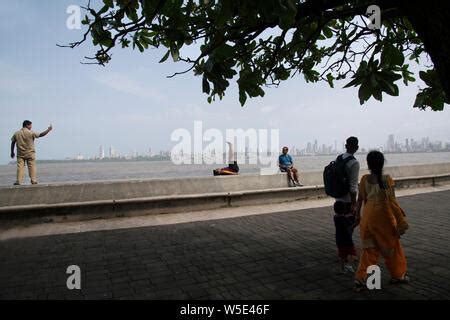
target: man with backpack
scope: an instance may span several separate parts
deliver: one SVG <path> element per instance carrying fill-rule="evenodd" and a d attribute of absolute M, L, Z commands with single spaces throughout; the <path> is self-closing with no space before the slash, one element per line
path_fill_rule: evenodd
<path fill-rule="evenodd" d="M 354 272 L 353 264 L 356 258 L 356 252 L 352 237 L 355 222 L 356 204 L 358 188 L 359 171 L 360 167 L 359 163 L 354 156 L 359 147 L 357 137 L 349 137 L 346 141 L 346 152 L 340 155 L 325 168 L 324 173 L 324 180 L 325 190 L 328 195 L 335 198 L 334 209 L 335 212 L 334 221 L 336 232 L 336 243 L 341 264 L 341 268 L 343 272 Z"/>

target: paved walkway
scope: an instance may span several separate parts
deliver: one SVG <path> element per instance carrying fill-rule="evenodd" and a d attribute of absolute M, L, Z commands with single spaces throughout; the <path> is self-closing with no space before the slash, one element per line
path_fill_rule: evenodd
<path fill-rule="evenodd" d="M 400 202 L 407 213 L 411 228 L 403 240 L 408 260 L 412 283 L 404 286 L 389 286 L 387 271 L 382 267 L 382 290 L 356 294 L 352 292 L 352 275 L 338 273 L 331 208 L 327 207 L 179 224 L 45 236 L 0 241 L 0 299 L 108 299 L 337 299 L 450 299 L 450 243 L 448 239 L 450 232 L 450 190 L 399 198 Z M 80 266 L 82 275 L 82 290 L 69 291 L 66 287 L 66 267 L 74 264 Z"/>

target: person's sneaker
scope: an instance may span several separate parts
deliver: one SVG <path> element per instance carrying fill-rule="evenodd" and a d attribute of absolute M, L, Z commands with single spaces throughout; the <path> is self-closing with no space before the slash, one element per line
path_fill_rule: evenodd
<path fill-rule="evenodd" d="M 301 187 L 304 185 L 297 181 L 295 182 L 294 182 L 296 186 Z"/>
<path fill-rule="evenodd" d="M 33 181 L 32 180 L 31 184 L 35 185 L 39 183 L 35 181 Z"/>
<path fill-rule="evenodd" d="M 14 185 L 20 185 L 20 183 L 16 182 L 15 181 Z"/>

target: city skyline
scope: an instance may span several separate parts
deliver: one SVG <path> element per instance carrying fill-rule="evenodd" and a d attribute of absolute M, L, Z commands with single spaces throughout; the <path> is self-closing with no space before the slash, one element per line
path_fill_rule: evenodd
<path fill-rule="evenodd" d="M 404 138 L 403 142 L 395 139 L 395 134 L 389 134 L 386 139 L 384 144 L 375 146 L 366 146 L 360 142 L 360 147 L 359 152 L 364 153 L 373 150 L 378 150 L 387 153 L 424 152 L 441 152 L 450 151 L 450 142 L 437 140 L 432 140 L 428 137 L 415 137 Z M 42 159 L 45 160 L 85 160 L 124 159 L 129 160 L 147 158 L 170 158 L 171 151 L 168 149 L 161 149 L 152 154 L 152 147 L 148 146 L 145 151 L 132 150 L 122 153 L 112 145 L 109 145 L 107 154 L 103 145 L 99 145 L 98 154 L 79 153 L 73 156 L 68 156 L 63 159 Z M 335 140 L 333 144 L 328 144 L 322 143 L 318 138 L 311 142 L 306 142 L 303 147 L 298 148 L 296 145 L 288 146 L 290 154 L 297 156 L 330 155 L 337 154 L 343 152 L 345 148 L 345 141 L 341 141 Z M 245 150 L 239 153 L 258 153 L 260 150 L 254 150 L 245 146 Z M 209 155 L 203 153 L 204 157 Z M 214 148 L 211 155 L 215 152 Z"/>

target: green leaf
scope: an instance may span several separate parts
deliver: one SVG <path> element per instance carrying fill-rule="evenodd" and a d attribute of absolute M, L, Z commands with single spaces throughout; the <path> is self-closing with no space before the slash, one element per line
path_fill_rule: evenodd
<path fill-rule="evenodd" d="M 274 70 L 275 78 L 279 80 L 285 80 L 289 78 L 290 74 L 290 72 L 283 67 L 280 67 Z"/>
<path fill-rule="evenodd" d="M 297 12 L 296 7 L 292 8 L 290 4 L 289 5 L 289 0 L 287 0 L 287 2 L 285 6 L 282 2 L 286 2 L 284 1 L 278 1 L 279 5 L 275 8 L 274 13 L 274 14 L 278 16 L 279 20 L 278 24 L 280 28 L 284 30 L 292 27 L 295 21 L 295 17 Z"/>
<path fill-rule="evenodd" d="M 245 103 L 247 98 L 246 94 L 244 90 L 239 89 L 239 101 L 242 107 Z"/>
<path fill-rule="evenodd" d="M 343 87 L 344 88 L 348 88 L 350 87 L 359 85 L 361 83 L 362 79 L 358 77 L 353 77 L 355 78 Z"/>
<path fill-rule="evenodd" d="M 109 7 L 110 6 L 106 5 L 102 7 L 103 8 L 99 10 L 97 14 L 100 15 L 101 15 L 107 12 L 109 8 Z"/>
<path fill-rule="evenodd" d="M 333 82 L 334 78 L 332 74 L 330 73 L 327 74 L 327 79 L 328 83 L 331 88 L 334 88 L 334 86 Z"/>
<path fill-rule="evenodd" d="M 128 6 L 126 10 L 125 11 L 127 16 L 131 21 L 136 22 L 138 19 L 137 11 L 136 9 L 129 6 Z"/>
<path fill-rule="evenodd" d="M 382 93 L 380 89 L 376 87 L 374 89 L 373 87 L 373 91 L 372 94 L 375 99 L 381 102 L 382 100 Z"/>
<path fill-rule="evenodd" d="M 83 25 L 88 25 L 90 24 L 90 20 L 88 16 L 86 14 L 85 17 L 81 22 Z"/>
<path fill-rule="evenodd" d="M 361 85 L 358 91 L 358 95 L 360 100 L 360 105 L 364 104 L 364 102 L 368 100 L 372 94 L 371 89 L 369 82 L 370 81 L 364 81 Z"/>
<path fill-rule="evenodd" d="M 330 28 L 326 26 L 325 26 L 322 31 L 326 38 L 331 38 L 333 36 L 333 32 L 332 32 L 331 28 Z"/>
<path fill-rule="evenodd" d="M 265 93 L 263 89 L 260 87 L 257 88 L 258 94 L 259 96 L 264 97 Z"/>
<path fill-rule="evenodd" d="M 424 92 L 423 92 L 416 94 L 416 98 L 413 107 L 415 108 L 424 109 L 426 108 L 425 103 L 425 96 Z"/>
<path fill-rule="evenodd" d="M 179 52 L 177 48 L 171 48 L 170 51 L 174 62 L 177 62 L 179 59 Z"/>
<path fill-rule="evenodd" d="M 169 56 L 170 52 L 170 51 L 169 49 L 166 53 L 159 62 L 160 63 L 164 63 L 162 62 L 166 61 Z"/>
<path fill-rule="evenodd" d="M 220 7 L 216 16 L 215 22 L 215 26 L 219 29 L 223 28 L 225 24 L 233 15 L 234 5 L 233 1 L 221 1 L 220 3 Z"/>
<path fill-rule="evenodd" d="M 432 88 L 429 87 L 424 89 L 417 95 L 415 100 L 414 107 L 424 110 L 428 107 L 435 111 L 442 111 L 444 108 L 445 100 L 445 96 L 444 92 L 440 89 Z"/>
<path fill-rule="evenodd" d="M 130 42 L 130 40 L 123 38 L 125 39 L 121 39 L 120 41 L 122 46 L 122 48 L 128 47 Z"/>
<path fill-rule="evenodd" d="M 436 111 L 440 111 L 444 109 L 444 104 L 445 102 L 444 95 L 439 93 L 440 92 L 433 92 L 430 97 L 430 105 L 432 109 Z"/>
<path fill-rule="evenodd" d="M 110 8 L 113 8 L 114 6 L 113 0 L 103 0 L 103 3 Z"/>
<path fill-rule="evenodd" d="M 431 70 L 424 71 L 420 71 L 419 74 L 419 76 L 425 83 L 426 84 L 431 87 L 435 86 L 439 86 L 440 84 L 436 73 L 435 70 L 431 69 Z"/>
<path fill-rule="evenodd" d="M 140 52 L 144 52 L 144 48 L 139 41 L 135 40 L 137 41 L 134 42 L 138 48 Z"/>
<path fill-rule="evenodd" d="M 157 5 L 158 4 L 157 1 L 153 0 L 143 0 L 142 3 L 142 12 L 146 19 L 150 19 L 154 17 L 151 16 L 153 15 Z"/>
<path fill-rule="evenodd" d="M 404 61 L 404 56 L 402 52 L 396 47 L 390 44 L 386 44 L 383 49 L 381 56 L 381 64 L 385 66 L 393 66 L 397 65 L 399 66 L 403 65 Z"/>
<path fill-rule="evenodd" d="M 233 56 L 235 52 L 235 48 L 234 47 L 224 43 L 215 50 L 213 55 L 214 55 L 215 58 L 219 60 L 224 60 Z"/>
<path fill-rule="evenodd" d="M 202 86 L 202 91 L 207 94 L 211 93 L 210 92 L 210 86 L 208 81 L 206 77 L 204 76 L 203 75 Z"/>
<path fill-rule="evenodd" d="M 379 85 L 382 91 L 383 91 L 392 96 L 398 96 L 399 92 L 399 90 L 398 86 L 383 79 L 382 78 L 380 82 L 379 80 Z"/>

